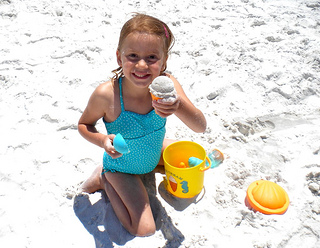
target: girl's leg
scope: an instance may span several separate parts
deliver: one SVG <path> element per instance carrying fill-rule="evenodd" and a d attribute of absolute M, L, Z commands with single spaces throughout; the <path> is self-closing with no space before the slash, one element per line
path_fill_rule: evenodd
<path fill-rule="evenodd" d="M 163 153 L 166 147 L 172 143 L 176 142 L 176 140 L 166 139 L 164 139 L 163 144 L 163 146 L 161 152 L 161 156 L 157 166 L 154 171 L 157 172 L 164 174 L 165 173 L 164 168 L 164 166 Z"/>
<path fill-rule="evenodd" d="M 109 198 L 115 212 L 120 221 L 127 230 L 132 234 L 136 236 L 147 236 L 153 234 L 155 231 L 155 225 L 148 197 L 146 190 L 139 176 L 135 175 L 108 172 L 101 176 L 102 166 L 99 166 L 87 180 L 82 185 L 82 192 L 92 193 L 100 189 L 105 190 Z M 165 148 L 177 140 L 164 139 L 161 155 L 158 165 L 155 171 L 164 174 L 164 163 L 162 155 Z"/>
<path fill-rule="evenodd" d="M 92 174 L 81 186 L 81 191 L 84 192 L 89 193 L 93 193 L 99 190 L 103 189 L 101 179 L 101 175 L 103 167 L 101 165 L 97 167 Z"/>
<path fill-rule="evenodd" d="M 91 176 L 81 185 L 83 192 L 92 193 L 102 188 L 106 192 L 114 210 L 118 218 L 124 227 L 132 234 L 136 236 L 146 236 L 151 235 L 155 232 L 156 228 L 151 209 L 147 192 L 139 176 L 135 175 L 107 172 L 103 175 L 101 175 L 102 170 L 102 166 L 98 166 Z"/>
<path fill-rule="evenodd" d="M 108 196 L 114 210 L 118 218 L 124 227 L 132 234 L 136 236 L 148 236 L 154 234 L 156 230 L 156 228 L 151 209 L 147 192 L 139 176 L 128 174 L 107 172 L 102 177 L 102 184 Z"/>

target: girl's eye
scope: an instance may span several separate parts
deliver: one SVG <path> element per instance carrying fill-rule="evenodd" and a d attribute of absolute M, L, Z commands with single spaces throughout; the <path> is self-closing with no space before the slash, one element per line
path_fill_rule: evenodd
<path fill-rule="evenodd" d="M 152 61 L 156 61 L 157 60 L 157 56 L 153 55 L 151 55 L 150 57 L 149 55 L 149 60 Z"/>
<path fill-rule="evenodd" d="M 129 57 L 132 58 L 137 58 L 137 55 L 135 54 L 129 54 Z"/>

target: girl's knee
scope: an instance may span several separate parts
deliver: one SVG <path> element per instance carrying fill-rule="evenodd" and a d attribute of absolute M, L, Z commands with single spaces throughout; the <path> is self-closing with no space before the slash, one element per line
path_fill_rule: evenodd
<path fill-rule="evenodd" d="M 156 227 L 154 222 L 149 222 L 151 223 L 146 223 L 143 225 L 140 224 L 138 227 L 133 229 L 134 230 L 129 231 L 132 235 L 140 237 L 145 237 L 153 235 L 156 231 Z"/>

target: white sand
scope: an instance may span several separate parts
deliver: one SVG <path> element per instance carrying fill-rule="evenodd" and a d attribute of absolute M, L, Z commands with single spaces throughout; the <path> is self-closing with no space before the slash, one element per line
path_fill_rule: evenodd
<path fill-rule="evenodd" d="M 0 0 L 0 7 L 0 187 L 0 247 L 30 248 L 59 247 L 165 247 L 320 247 L 320 49 L 320 1 L 294 0 L 288 1 L 282 0 L 168 1 L 99 1 Z M 168 118 L 167 137 L 171 138 L 196 141 L 208 151 L 214 148 L 222 150 L 228 158 L 217 168 L 206 172 L 205 179 L 206 195 L 196 204 L 183 201 L 171 201 L 171 205 L 159 194 L 151 199 L 155 212 L 163 221 L 162 229 L 149 238 L 134 238 L 127 234 L 119 224 L 104 194 L 76 195 L 76 190 L 80 182 L 86 179 L 102 160 L 102 150 L 84 140 L 76 131 L 76 124 L 94 88 L 111 76 L 110 70 L 117 68 L 115 51 L 121 26 L 129 18 L 127 14 L 135 11 L 146 12 L 167 22 L 177 39 L 168 64 L 169 71 L 180 81 L 189 97 L 206 115 L 209 129 L 203 134 L 193 134 L 175 117 Z M 284 215 L 266 215 L 249 210 L 244 203 L 247 188 L 254 180 L 267 179 L 277 183 L 287 191 L 290 199 L 289 209 Z M 156 174 L 157 188 L 162 180 L 162 175 Z M 105 133 L 103 125 L 99 122 L 99 130 Z"/>

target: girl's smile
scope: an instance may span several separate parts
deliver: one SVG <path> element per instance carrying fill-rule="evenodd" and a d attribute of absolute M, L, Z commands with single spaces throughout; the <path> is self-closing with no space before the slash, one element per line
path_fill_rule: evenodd
<path fill-rule="evenodd" d="M 155 77 L 159 76 L 164 67 L 166 60 L 163 49 L 163 40 L 159 37 L 155 35 L 144 33 L 140 33 L 136 32 L 128 35 L 119 51 L 117 51 L 117 58 L 119 66 L 123 67 L 123 72 L 126 78 L 137 86 L 140 87 L 147 87 L 152 81 Z"/>

